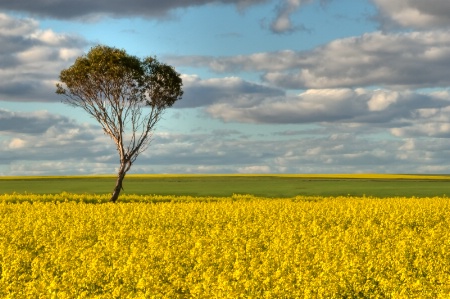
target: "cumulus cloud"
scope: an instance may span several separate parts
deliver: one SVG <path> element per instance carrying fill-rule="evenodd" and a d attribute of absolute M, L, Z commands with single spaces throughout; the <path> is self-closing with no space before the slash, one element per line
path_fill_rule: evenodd
<path fill-rule="evenodd" d="M 273 33 L 277 34 L 281 34 L 292 33 L 296 31 L 312 31 L 301 23 L 297 24 L 292 21 L 292 15 L 302 7 L 313 2 L 317 0 L 285 0 L 279 2 L 275 10 L 276 12 L 276 16 L 270 24 L 270 29 Z M 332 0 L 320 0 L 320 4 L 323 6 Z"/>
<path fill-rule="evenodd" d="M 217 135 L 209 133 L 203 134 L 167 134 L 164 139 L 155 140 L 152 153 L 144 153 L 140 163 L 140 169 L 145 169 L 144 165 L 153 165 L 154 169 L 158 169 L 162 165 L 167 172 L 197 173 L 199 172 L 244 173 L 311 172 L 313 168 L 322 165 L 323 169 L 328 168 L 328 172 L 336 172 L 337 168 L 344 153 L 355 154 L 362 150 L 367 149 L 369 153 L 365 153 L 366 158 L 376 151 L 372 149 L 368 150 L 368 145 L 362 146 L 362 141 L 352 137 L 348 134 L 331 136 L 327 134 L 310 138 L 285 138 L 282 142 L 273 140 L 260 140 L 253 138 L 246 140 L 224 139 Z M 395 159 L 386 152 L 386 160 Z M 342 147 L 337 147 L 336 144 L 342 144 Z M 365 161 L 371 165 L 376 163 Z"/>
<path fill-rule="evenodd" d="M 174 106 L 176 108 L 187 108 L 204 107 L 219 102 L 227 102 L 231 101 L 238 102 L 245 106 L 251 106 L 262 98 L 267 97 L 280 96 L 284 95 L 284 91 L 275 88 L 267 87 L 263 85 L 249 82 L 237 77 L 216 78 L 202 79 L 195 75 L 183 75 L 184 95 L 182 100 L 177 102 Z"/>
<path fill-rule="evenodd" d="M 2 135 L 11 138 L 5 143 L 10 144 L 14 147 L 27 143 L 29 147 L 35 149 L 45 145 L 46 143 L 50 143 L 57 147 L 70 144 L 72 140 L 86 144 L 94 140 L 103 135 L 101 129 L 97 126 L 89 124 L 79 124 L 74 120 L 64 116 L 43 111 L 27 112 L 15 112 L 3 109 L 0 109 L 0 131 Z"/>
<path fill-rule="evenodd" d="M 114 173 L 119 161 L 117 155 L 114 144 L 111 140 L 102 134 L 100 129 L 91 125 L 74 123 L 69 125 L 56 122 L 38 130 L 30 132 L 26 130 L 15 129 L 0 139 L 0 175 L 7 175 L 77 173 Z M 212 132 L 197 134 L 177 134 L 166 132 L 156 132 L 150 149 L 141 155 L 132 170 L 134 172 L 167 172 L 172 169 L 184 167 L 182 172 L 212 172 L 219 169 L 231 172 L 239 165 L 245 165 L 250 166 L 256 163 L 264 163 L 266 158 L 274 157 L 274 153 L 267 152 L 263 153 L 255 148 L 250 151 L 252 145 L 258 144 L 243 139 L 233 138 L 242 133 L 236 130 L 217 130 Z M 40 118 L 32 113 L 19 116 L 32 124 L 32 119 Z M 65 118 L 57 115 L 48 116 L 52 119 Z M 227 134 L 230 138 L 222 137 Z"/>
<path fill-rule="evenodd" d="M 217 73 L 228 73 L 244 71 L 252 72 L 281 71 L 292 69 L 302 65 L 302 59 L 305 59 L 307 53 L 297 52 L 290 50 L 282 50 L 284 51 L 270 52 L 263 52 L 246 55 L 239 55 L 228 57 L 198 56 L 166 56 L 164 60 L 174 65 L 189 66 L 199 68 L 205 67 Z"/>
<path fill-rule="evenodd" d="M 206 67 L 218 73 L 247 72 L 260 72 L 264 81 L 276 86 L 291 89 L 303 89 L 312 88 L 317 89 L 351 87 L 378 86 L 399 89 L 412 89 L 426 87 L 447 87 L 450 83 L 450 30 L 392 33 L 375 32 L 356 37 L 352 37 L 335 40 L 323 46 L 307 51 L 296 52 L 291 50 L 225 57 L 167 57 L 174 65 L 189 65 L 195 67 Z"/>
<path fill-rule="evenodd" d="M 212 117 L 221 119 L 228 122 L 266 123 L 297 124 L 303 123 L 340 122 L 350 123 L 381 124 L 386 127 L 405 123 L 423 115 L 433 110 L 446 112 L 445 108 L 450 106 L 450 97 L 445 98 L 436 95 L 407 92 L 400 92 L 387 90 L 351 89 L 312 89 L 301 93 L 297 96 L 271 97 L 262 98 L 259 102 L 255 103 L 251 106 L 244 106 L 237 102 L 232 101 L 215 103 L 205 109 Z"/>
<path fill-rule="evenodd" d="M 403 135 L 393 139 L 370 138 L 371 134 L 358 134 L 372 130 L 373 135 L 382 132 L 383 128 L 377 124 L 356 124 L 343 122 L 335 123 L 321 123 L 313 132 L 283 132 L 270 135 L 270 129 L 264 137 L 242 138 L 248 133 L 244 127 L 240 130 L 223 128 L 219 130 L 206 130 L 200 133 L 179 133 L 160 131 L 156 132 L 150 149 L 141 155 L 131 170 L 135 173 L 262 173 L 316 173 L 393 172 L 397 173 L 430 172 L 446 172 L 450 171 L 447 161 L 450 147 L 450 138 L 437 139 L 432 142 L 426 139 L 417 139 L 412 130 L 404 131 Z M 99 128 L 70 121 L 59 115 L 46 115 L 55 121 L 54 125 L 49 124 L 36 131 L 19 130 L 11 131 L 0 139 L 0 175 L 29 175 L 93 173 L 114 173 L 118 162 L 117 155 L 113 142 L 103 135 Z M 437 108 L 423 108 L 437 110 L 427 112 L 422 110 L 413 116 L 423 123 L 443 121 L 449 118 L 449 107 L 441 109 Z M 40 119 L 40 115 L 18 115 L 23 119 Z M 393 105 L 402 100 L 402 94 L 399 98 Z"/>
<path fill-rule="evenodd" d="M 346 132 L 339 133 L 335 125 L 325 126 L 322 134 L 316 134 L 312 137 L 297 136 L 286 136 L 282 139 L 271 139 L 259 140 L 255 138 L 239 141 L 231 139 L 223 139 L 216 135 L 211 134 L 189 135 L 180 134 L 176 135 L 166 135 L 167 139 L 155 142 L 152 154 L 148 153 L 148 159 L 142 159 L 138 168 L 143 171 L 152 165 L 154 170 L 161 169 L 157 162 L 160 160 L 163 171 L 175 173 L 275 173 L 281 172 L 288 173 L 340 173 L 370 172 L 413 173 L 418 171 L 427 172 L 448 172 L 450 168 L 444 161 L 450 150 L 450 139 L 443 139 L 435 144 L 422 140 L 416 140 L 411 144 L 411 138 L 387 140 L 375 138 L 369 139 L 356 133 L 358 129 L 351 131 L 346 128 Z M 180 158 L 180 146 L 184 155 Z M 169 160 L 177 155 L 177 160 Z M 172 162 L 167 166 L 168 161 Z"/>
<path fill-rule="evenodd" d="M 253 139 L 240 142 L 229 140 L 222 140 L 209 134 L 200 136 L 189 134 L 166 139 L 165 143 L 155 142 L 151 150 L 144 153 L 132 168 L 133 173 L 248 173 L 257 172 L 280 173 L 343 173 L 365 172 L 392 173 L 437 172 L 448 173 L 450 168 L 445 162 L 448 157 L 450 145 L 449 138 L 433 144 L 426 141 L 416 140 L 411 144 L 410 139 L 400 140 L 385 140 L 360 138 L 357 134 L 336 134 L 311 137 L 291 138 L 282 141 Z M 12 159 L 6 174 L 44 174 L 67 173 L 114 173 L 115 160 L 103 161 L 85 149 L 83 158 L 78 155 L 75 159 L 67 155 L 56 160 L 39 158 L 32 161 L 17 159 Z M 50 147 L 46 150 L 53 154 L 57 154 L 57 150 Z M 15 149 L 21 158 L 23 149 Z M 199 148 L 204 148 L 203 152 L 195 152 Z M 180 149 L 180 142 L 185 145 Z M 3 147 L 0 151 L 5 154 Z"/>
<path fill-rule="evenodd" d="M 148 1 L 134 0 L 127 1 L 115 0 L 95 0 L 97 1 L 86 0 L 70 1 L 62 0 L 46 1 L 48 0 L 21 1 L 0 0 L 0 9 L 14 11 L 24 12 L 39 16 L 61 19 L 88 18 L 98 18 L 99 15 L 118 17 L 137 16 L 153 18 L 158 18 L 167 17 L 173 10 L 195 6 L 218 3 L 235 5 L 240 9 L 252 5 L 268 2 L 268 0 L 195 0 L 191 1 L 179 0 L 167 0 L 163 1 L 153 0 Z"/>
<path fill-rule="evenodd" d="M 197 6 L 202 6 L 210 4 L 218 4 L 233 5 L 240 9 L 259 4 L 271 2 L 270 0 L 200 0 L 189 1 L 177 0 L 155 1 L 145 1 L 133 0 L 125 2 L 117 0 L 99 0 L 94 2 L 89 0 L 81 0 L 74 2 L 70 2 L 63 0 L 48 1 L 44 0 L 37 0 L 32 2 L 0 0 L 0 9 L 8 11 L 23 12 L 34 16 L 61 19 L 98 20 L 101 16 L 124 17 L 133 16 L 159 19 L 168 17 L 177 10 Z M 372 0 L 379 10 L 378 17 L 384 28 L 390 28 L 393 24 L 404 27 L 421 29 L 448 26 L 450 22 L 450 4 L 445 0 L 432 0 L 428 1 L 414 0 Z M 282 0 L 274 3 L 278 3 L 275 8 L 275 16 L 271 22 L 269 28 L 273 33 L 288 33 L 301 29 L 306 30 L 304 25 L 295 23 L 292 19 L 292 15 L 304 5 L 314 2 L 319 0 Z M 320 0 L 322 5 L 332 0 Z"/>
<path fill-rule="evenodd" d="M 63 0 L 48 1 L 42 0 L 38 0 L 28 3 L 18 1 L 0 0 L 0 9 L 9 11 L 24 12 L 36 17 L 48 17 L 58 19 L 74 19 L 92 22 L 100 19 L 103 17 L 114 17 L 118 18 L 127 17 L 138 17 L 159 19 L 170 18 L 178 10 L 196 6 L 202 6 L 210 4 L 217 4 L 234 5 L 238 10 L 242 10 L 248 7 L 264 3 L 272 2 L 277 4 L 274 9 L 275 11 L 275 16 L 268 27 L 272 33 L 279 34 L 291 33 L 298 30 L 310 31 L 302 24 L 297 24 L 292 20 L 292 16 L 298 9 L 304 5 L 316 1 L 314 0 L 284 0 L 280 1 L 266 0 L 205 0 L 185 1 L 181 0 L 149 1 L 132 0 L 125 2 L 118 0 L 98 0 L 94 2 L 89 0 L 81 0 L 74 2 L 70 2 Z M 321 5 L 332 0 L 320 0 Z M 269 16 L 263 16 L 264 21 Z"/>
<path fill-rule="evenodd" d="M 55 93 L 55 83 L 58 78 L 60 70 L 68 66 L 75 58 L 83 53 L 83 48 L 88 44 L 83 38 L 65 34 L 56 33 L 51 30 L 40 30 L 39 23 L 31 19 L 20 19 L 4 14 L 0 14 L 0 42 L 2 46 L 0 50 L 0 101 L 54 101 L 58 99 Z"/>
<path fill-rule="evenodd" d="M 406 137 L 413 138 L 421 137 L 444 138 L 450 138 L 450 107 L 448 106 L 441 109 L 436 109 L 432 108 L 426 109 L 420 109 L 416 110 L 413 116 L 414 121 L 410 122 L 408 126 L 396 127 L 390 130 L 393 135 L 397 137 Z"/>
<path fill-rule="evenodd" d="M 4 109 L 0 109 L 0 132 L 8 134 L 38 134 L 46 132 L 50 128 L 55 126 L 60 128 L 63 127 L 67 128 L 74 127 L 75 125 L 74 121 L 63 116 L 52 114 L 46 111 L 24 112 L 15 112 Z"/>
<path fill-rule="evenodd" d="M 388 28 L 394 25 L 409 28 L 422 29 L 426 29 L 440 27 L 450 27 L 450 2 L 446 0 L 430 0 L 426 1 L 418 0 L 373 0 L 379 11 L 379 16 L 378 18 L 381 22 L 383 27 Z"/>
<path fill-rule="evenodd" d="M 292 14 L 299 9 L 300 6 L 305 4 L 311 2 L 311 0 L 286 0 L 278 4 L 276 11 L 277 15 L 270 25 L 271 31 L 278 34 L 281 33 L 288 33 L 303 29 L 303 30 L 307 29 L 302 25 L 297 25 L 293 24 L 291 17 Z"/>
<path fill-rule="evenodd" d="M 183 75 L 186 93 L 182 101 L 177 102 L 174 108 L 202 108 L 210 117 L 227 122 L 267 124 L 345 124 L 356 127 L 361 132 L 370 133 L 374 130 L 388 132 L 397 137 L 425 136 L 432 137 L 449 137 L 450 124 L 450 94 L 448 90 L 442 90 L 429 93 L 413 91 L 401 91 L 385 89 L 344 88 L 322 89 L 308 89 L 296 95 L 287 94 L 281 90 L 250 82 L 234 77 L 205 79 L 192 75 Z M 311 135 L 323 133 L 322 129 L 306 130 L 284 132 L 279 136 Z M 224 138 L 231 133 L 226 131 L 215 134 Z M 346 130 L 352 129 L 346 126 Z"/>
<path fill-rule="evenodd" d="M 29 112 L 14 112 L 2 109 L 0 113 L 0 130 L 2 137 L 0 141 L 0 171 L 1 175 L 24 174 L 34 174 L 69 173 L 82 173 L 81 166 L 85 161 L 104 165 L 105 160 L 110 160 L 115 154 L 113 143 L 103 134 L 99 127 L 88 124 L 81 124 L 67 117 L 43 111 Z M 96 171 L 87 167 L 85 173 L 91 173 Z M 110 170 L 115 169 L 110 164 Z M 43 166 L 40 170 L 38 166 Z"/>

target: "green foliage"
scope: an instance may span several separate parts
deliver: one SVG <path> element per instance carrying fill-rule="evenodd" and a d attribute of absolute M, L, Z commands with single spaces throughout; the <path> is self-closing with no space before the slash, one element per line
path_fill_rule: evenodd
<path fill-rule="evenodd" d="M 129 102 L 136 102 L 161 108 L 170 107 L 183 96 L 182 81 L 178 73 L 170 66 L 162 63 L 152 57 L 141 59 L 128 54 L 123 50 L 102 45 L 98 45 L 90 50 L 85 56 L 79 57 L 71 67 L 61 71 L 60 79 L 65 85 L 58 83 L 56 92 L 65 96 L 70 104 L 84 107 L 83 102 L 100 99 L 111 102 L 123 99 Z"/>

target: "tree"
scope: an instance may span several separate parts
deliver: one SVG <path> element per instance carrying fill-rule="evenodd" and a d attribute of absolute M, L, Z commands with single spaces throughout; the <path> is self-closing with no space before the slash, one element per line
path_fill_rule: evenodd
<path fill-rule="evenodd" d="M 64 96 L 64 102 L 72 106 L 82 108 L 102 126 L 104 133 L 110 137 L 116 144 L 120 160 L 116 183 L 110 201 L 116 202 L 122 189 L 124 177 L 137 158 L 149 145 L 155 126 L 160 119 L 164 111 L 182 97 L 182 80 L 173 67 L 159 62 L 156 58 L 150 57 L 142 59 L 129 55 L 123 50 L 102 45 L 98 45 L 90 49 L 88 53 L 78 58 L 72 66 L 61 71 L 60 78 L 62 84 L 58 82 L 56 93 Z"/>

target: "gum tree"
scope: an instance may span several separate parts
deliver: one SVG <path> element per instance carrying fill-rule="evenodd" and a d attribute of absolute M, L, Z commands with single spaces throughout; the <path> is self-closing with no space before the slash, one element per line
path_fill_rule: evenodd
<path fill-rule="evenodd" d="M 72 66 L 61 71 L 60 78 L 56 92 L 64 97 L 64 102 L 72 106 L 81 108 L 96 120 L 102 127 L 104 132 L 115 142 L 120 160 L 116 183 L 110 201 L 116 202 L 122 189 L 124 178 L 137 158 L 149 145 L 152 134 L 165 109 L 170 107 L 183 96 L 182 80 L 173 67 L 162 63 L 152 57 L 142 59 L 129 55 L 123 50 L 101 45 L 94 47 L 85 55 L 78 58 Z"/>

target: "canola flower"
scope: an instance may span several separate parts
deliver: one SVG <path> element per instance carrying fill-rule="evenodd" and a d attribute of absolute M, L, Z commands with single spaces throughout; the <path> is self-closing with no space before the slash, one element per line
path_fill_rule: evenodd
<path fill-rule="evenodd" d="M 105 203 L 109 196 L 97 195 L 79 195 L 65 193 L 54 195 L 11 194 L 0 196 L 0 298 L 450 298 L 450 198 L 418 198 L 306 197 L 301 196 L 287 199 L 269 199 L 240 195 L 224 198 L 210 198 L 126 195 L 121 198 L 122 202 L 117 204 Z"/>

